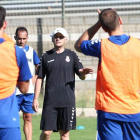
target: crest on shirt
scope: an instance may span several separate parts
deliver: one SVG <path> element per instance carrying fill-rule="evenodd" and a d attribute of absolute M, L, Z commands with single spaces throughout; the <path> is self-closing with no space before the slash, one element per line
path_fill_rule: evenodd
<path fill-rule="evenodd" d="M 66 56 L 66 60 L 65 58 L 66 62 L 70 62 L 70 60 L 69 56 Z"/>

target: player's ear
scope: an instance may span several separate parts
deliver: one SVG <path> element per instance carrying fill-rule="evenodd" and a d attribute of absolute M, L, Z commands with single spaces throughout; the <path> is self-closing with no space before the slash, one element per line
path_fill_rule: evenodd
<path fill-rule="evenodd" d="M 119 21 L 121 26 L 123 23 L 122 24 L 122 20 L 119 16 Z"/>
<path fill-rule="evenodd" d="M 3 28 L 6 29 L 7 25 L 7 21 L 4 21 Z"/>
<path fill-rule="evenodd" d="M 69 38 L 65 37 L 65 43 L 69 40 L 67 39 Z"/>
<path fill-rule="evenodd" d="M 65 43 L 69 40 L 66 38 L 65 41 Z"/>

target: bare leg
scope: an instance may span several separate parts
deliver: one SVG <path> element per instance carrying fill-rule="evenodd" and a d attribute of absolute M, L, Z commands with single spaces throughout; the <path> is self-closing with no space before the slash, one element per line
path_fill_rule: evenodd
<path fill-rule="evenodd" d="M 61 139 L 62 140 L 69 140 L 69 131 L 61 130 L 59 130 L 60 135 Z"/>
<path fill-rule="evenodd" d="M 28 113 L 23 113 L 24 126 L 23 127 L 24 132 L 26 139 L 27 140 L 32 140 L 32 114 Z"/>
<path fill-rule="evenodd" d="M 40 136 L 40 140 L 50 140 L 50 139 L 52 132 L 53 131 L 42 131 L 41 135 Z"/>

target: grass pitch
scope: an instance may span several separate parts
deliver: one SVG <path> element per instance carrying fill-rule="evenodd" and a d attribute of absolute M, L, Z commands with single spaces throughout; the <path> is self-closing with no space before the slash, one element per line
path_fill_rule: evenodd
<path fill-rule="evenodd" d="M 96 118 L 90 117 L 91 118 L 87 117 L 77 117 L 77 127 L 80 126 L 84 126 L 85 129 L 81 130 L 71 130 L 70 133 L 70 140 L 96 140 L 96 130 L 97 122 Z M 41 131 L 39 128 L 40 128 L 40 120 L 41 116 L 39 115 L 33 115 L 33 121 L 32 119 L 33 125 L 33 136 L 32 140 L 39 140 L 39 138 Z M 51 136 L 51 140 L 60 140 L 60 137 L 58 132 L 53 132 Z M 21 129 L 22 139 L 22 140 L 26 140 L 25 139 L 23 131 L 23 120 L 21 116 L 20 121 Z"/>

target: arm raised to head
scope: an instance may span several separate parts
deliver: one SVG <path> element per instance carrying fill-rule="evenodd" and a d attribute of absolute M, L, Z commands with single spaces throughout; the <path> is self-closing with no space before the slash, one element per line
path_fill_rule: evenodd
<path fill-rule="evenodd" d="M 100 21 L 98 19 L 98 22 L 84 32 L 76 42 L 74 46 L 76 50 L 76 51 L 81 52 L 81 48 L 80 47 L 83 41 L 86 40 L 91 40 L 98 30 L 100 29 L 101 25 Z M 98 11 L 98 14 L 100 14 L 100 10 L 96 10 Z"/>

